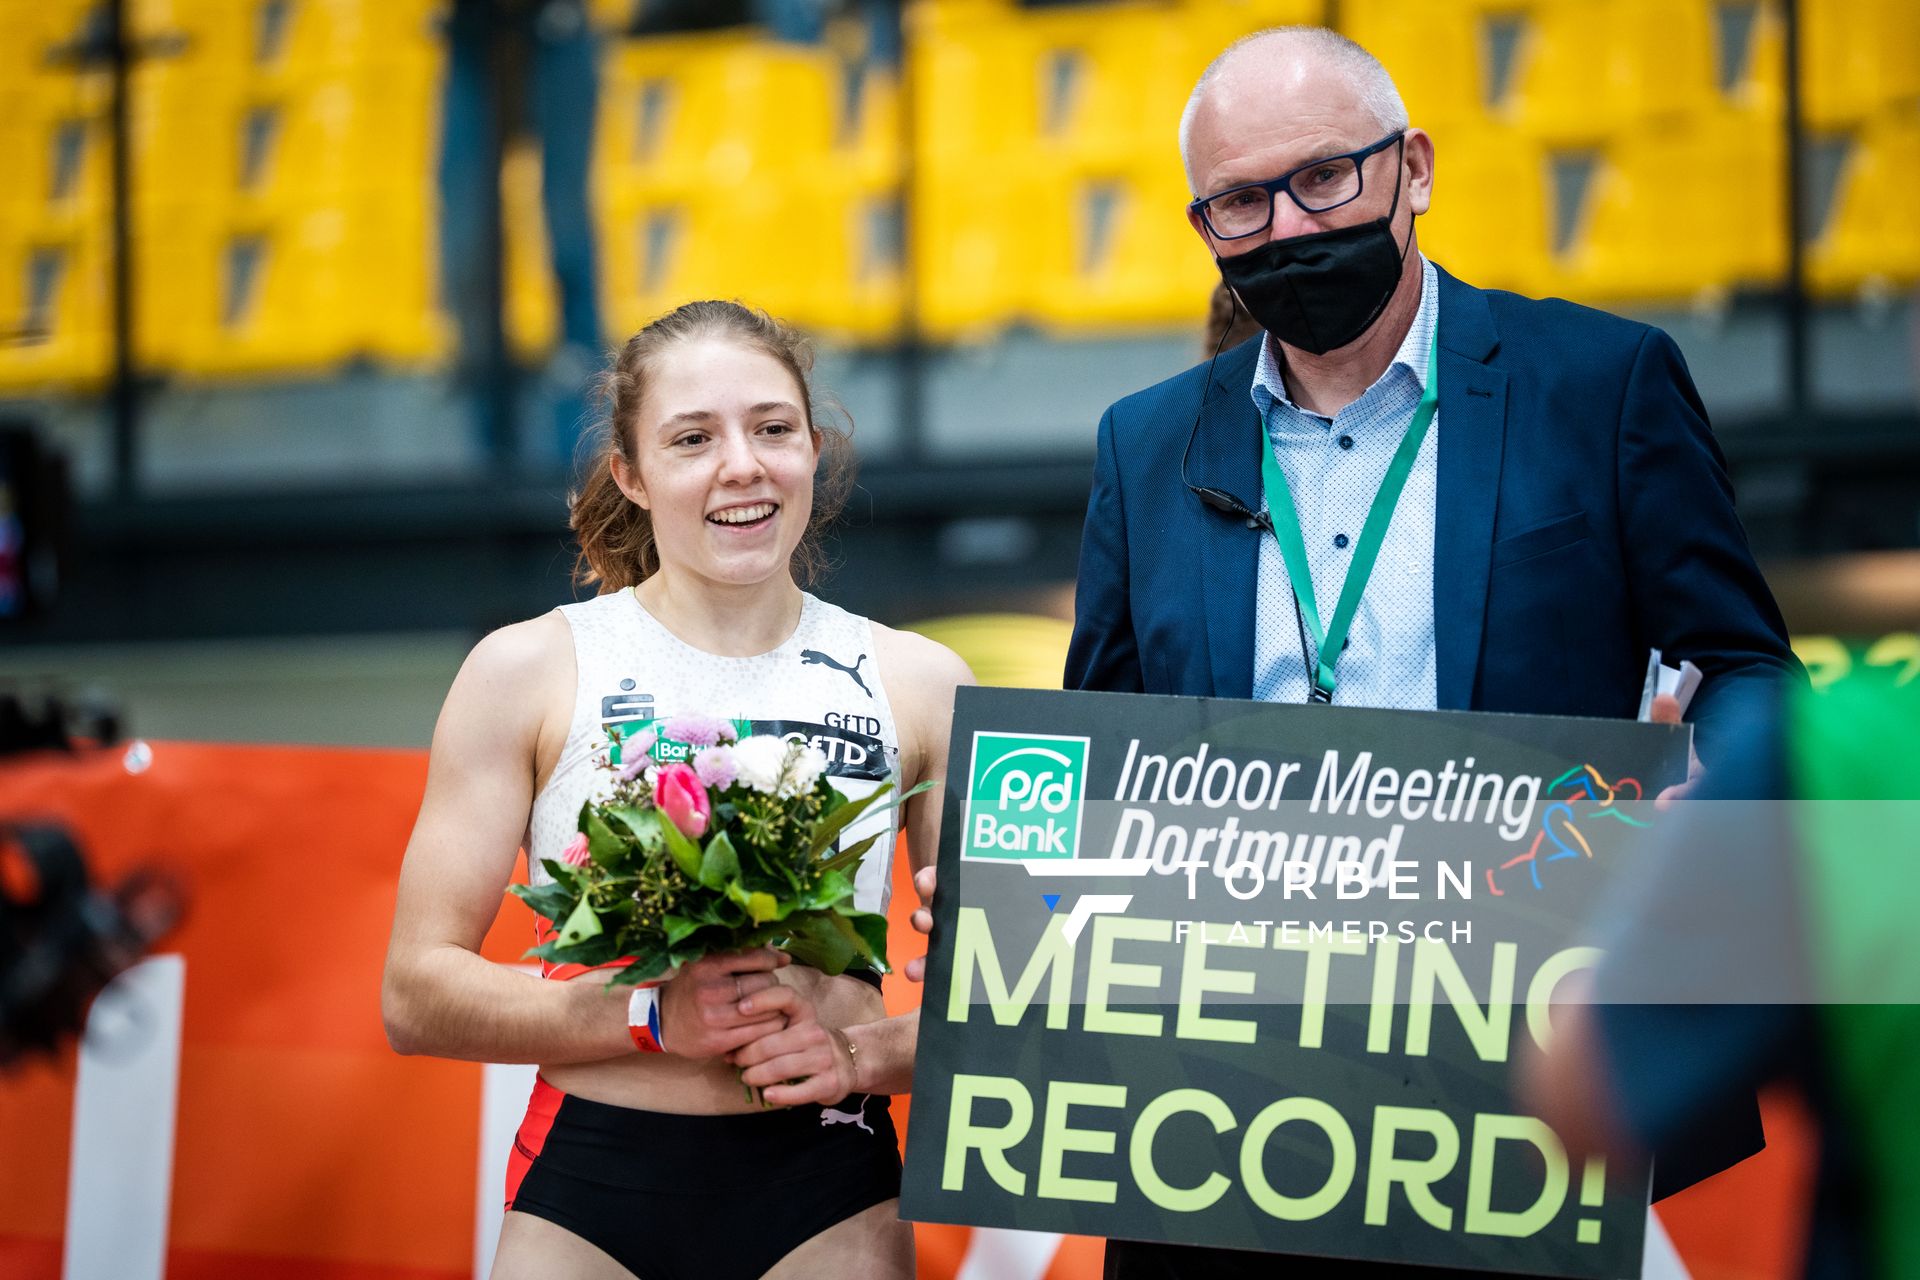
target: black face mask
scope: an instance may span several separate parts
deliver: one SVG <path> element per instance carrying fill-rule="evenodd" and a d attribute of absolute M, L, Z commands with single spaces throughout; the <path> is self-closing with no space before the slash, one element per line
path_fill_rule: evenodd
<path fill-rule="evenodd" d="M 1222 275 L 1257 324 L 1285 344 L 1318 355 L 1343 347 L 1362 336 L 1381 315 L 1400 281 L 1412 233 L 1404 247 L 1397 244 L 1391 228 L 1400 189 L 1399 178 L 1388 216 L 1356 225 L 1268 242 L 1243 254 L 1216 259 Z M 1276 191 L 1275 200 L 1289 197 Z"/>

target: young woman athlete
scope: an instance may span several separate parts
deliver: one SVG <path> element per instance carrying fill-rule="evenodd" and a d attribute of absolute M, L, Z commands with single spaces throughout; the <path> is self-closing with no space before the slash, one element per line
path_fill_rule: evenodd
<path fill-rule="evenodd" d="M 916 1020 L 885 1017 L 876 982 L 804 969 L 772 949 L 710 958 L 682 968 L 653 994 L 605 990 L 606 973 L 552 968 L 539 979 L 478 955 L 523 845 L 536 882 L 573 833 L 579 806 L 608 776 L 594 765 L 610 734 L 688 713 L 751 721 L 754 731 L 806 736 L 826 752 L 833 784 L 857 795 L 897 772 L 902 789 L 943 776 L 954 688 L 973 677 L 949 649 L 849 614 L 802 591 L 796 576 L 818 566 L 817 535 L 845 492 L 845 436 L 814 420 L 806 346 L 777 321 L 732 302 L 683 305 L 631 338 L 606 376 L 607 435 L 571 512 L 586 577 L 602 594 L 490 634 L 475 647 L 453 684 L 436 729 L 425 798 L 405 856 L 382 995 L 388 1037 L 399 1052 L 541 1066 L 512 1160 L 495 1280 L 537 1276 L 664 1280 L 833 1275 L 905 1280 L 913 1275 L 912 1229 L 897 1218 L 899 1163 L 884 1094 L 908 1088 Z M 883 833 L 855 880 L 859 906 L 886 911 L 893 817 L 872 819 Z M 920 868 L 934 860 L 940 799 L 936 791 L 904 806 L 909 852 Z M 632 1028 L 657 999 L 659 1045 Z M 772 1109 L 745 1098 L 741 1071 Z"/>

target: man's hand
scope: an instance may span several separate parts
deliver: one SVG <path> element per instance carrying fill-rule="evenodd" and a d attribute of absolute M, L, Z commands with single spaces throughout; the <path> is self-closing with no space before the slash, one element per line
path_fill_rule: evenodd
<path fill-rule="evenodd" d="M 911 928 L 923 935 L 930 935 L 933 924 L 931 906 L 936 887 L 936 869 L 932 865 L 922 869 L 915 874 L 913 883 L 923 905 L 915 909 L 910 918 Z M 910 982 L 924 982 L 926 959 L 923 955 L 907 962 L 904 972 Z"/>
<path fill-rule="evenodd" d="M 1690 743 L 1688 779 L 1683 783 L 1665 788 L 1656 799 L 1656 812 L 1665 812 L 1677 801 L 1690 798 L 1705 776 L 1705 770 Z M 1683 718 L 1677 699 L 1670 694 L 1660 694 L 1654 698 L 1650 712 L 1650 722 L 1661 724 L 1680 724 Z"/>
<path fill-rule="evenodd" d="M 660 988 L 661 1046 L 669 1053 L 692 1059 L 721 1057 L 783 1027 L 805 1002 L 797 991 L 778 982 L 773 972 L 792 962 L 789 956 L 768 946 L 753 951 L 713 955 L 682 967 Z"/>

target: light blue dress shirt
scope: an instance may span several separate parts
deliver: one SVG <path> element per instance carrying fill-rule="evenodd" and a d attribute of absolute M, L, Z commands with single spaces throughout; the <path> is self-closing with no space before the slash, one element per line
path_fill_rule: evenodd
<path fill-rule="evenodd" d="M 1251 392 L 1298 513 L 1321 623 L 1331 620 L 1369 510 L 1423 391 L 1437 312 L 1437 270 L 1421 256 L 1423 283 L 1419 311 L 1391 364 L 1361 396 L 1331 419 L 1300 408 L 1289 399 L 1270 340 L 1263 339 Z M 1337 664 L 1335 704 L 1402 709 L 1433 709 L 1438 705 L 1433 586 L 1438 452 L 1442 426 L 1437 412 L 1406 481 Z M 1262 535 L 1256 582 L 1253 696 L 1265 701 L 1306 701 L 1310 668 L 1303 664 L 1292 588 L 1275 538 Z M 1317 660 L 1310 634 L 1307 651 Z"/>

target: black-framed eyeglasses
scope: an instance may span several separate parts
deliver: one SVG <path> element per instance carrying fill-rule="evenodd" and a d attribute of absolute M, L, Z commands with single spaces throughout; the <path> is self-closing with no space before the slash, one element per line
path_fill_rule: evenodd
<path fill-rule="evenodd" d="M 1273 179 L 1244 185 L 1192 201 L 1188 207 L 1199 213 L 1209 231 L 1218 239 L 1229 240 L 1260 234 L 1272 224 L 1274 194 L 1284 191 L 1304 213 L 1323 213 L 1355 200 L 1362 194 L 1364 164 L 1368 158 L 1404 140 L 1404 132 L 1398 130 L 1361 149 L 1312 161 Z"/>

